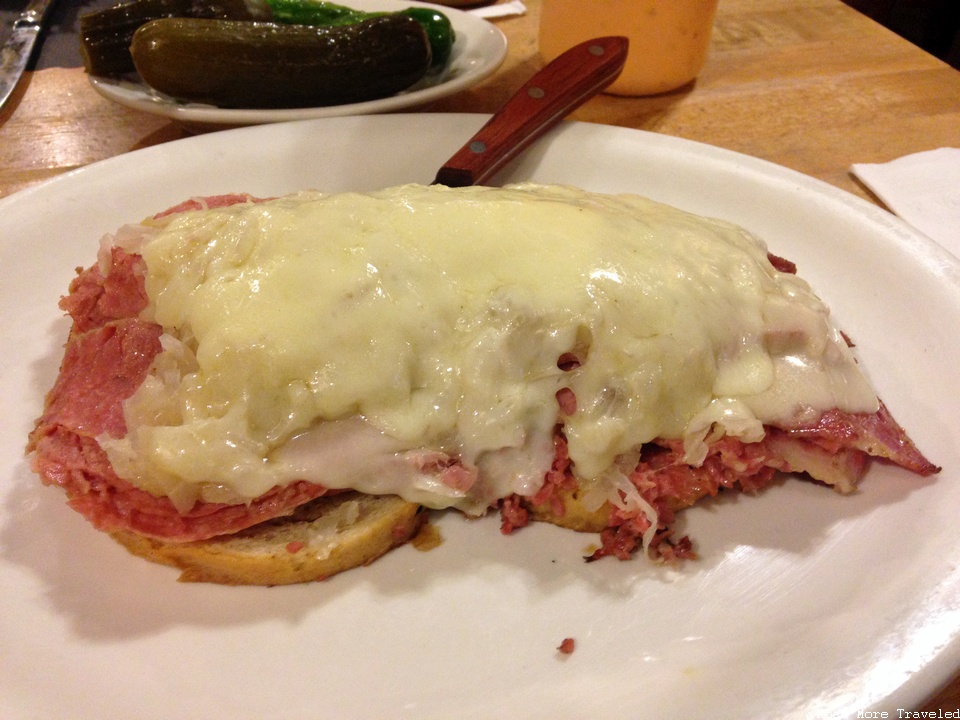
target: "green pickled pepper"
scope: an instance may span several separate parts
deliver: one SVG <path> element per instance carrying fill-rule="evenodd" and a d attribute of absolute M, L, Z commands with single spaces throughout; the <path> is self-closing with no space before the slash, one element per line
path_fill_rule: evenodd
<path fill-rule="evenodd" d="M 359 22 L 366 17 L 367 13 L 351 8 L 320 0 L 266 0 L 274 21 L 294 24 L 317 25 L 329 25 L 350 24 Z"/>
<path fill-rule="evenodd" d="M 391 14 L 384 12 L 366 12 L 322 0 L 265 0 L 275 21 L 294 24 L 317 25 L 344 25 L 357 23 L 370 18 Z M 431 46 L 433 67 L 445 66 L 450 57 L 455 38 L 455 32 L 449 18 L 441 12 L 429 8 L 419 7 L 410 7 L 398 12 L 409 16 L 418 21 L 424 28 Z"/>

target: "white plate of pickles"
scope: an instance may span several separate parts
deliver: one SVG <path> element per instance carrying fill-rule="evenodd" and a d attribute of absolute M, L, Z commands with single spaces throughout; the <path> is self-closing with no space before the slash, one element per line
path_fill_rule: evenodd
<path fill-rule="evenodd" d="M 173 119 L 188 125 L 239 126 L 348 115 L 362 115 L 395 111 L 409 108 L 459 92 L 478 83 L 493 73 L 501 64 L 506 54 L 507 41 L 502 32 L 486 20 L 460 10 L 404 0 L 345 0 L 337 4 L 365 12 L 398 12 L 411 7 L 424 7 L 441 11 L 449 20 L 455 35 L 449 59 L 440 65 L 435 65 L 417 82 L 404 90 L 382 97 L 361 101 L 336 104 L 320 104 L 307 107 L 230 107 L 179 99 L 149 86 L 140 76 L 132 72 L 116 78 L 89 74 L 89 80 L 96 91 L 106 98 L 125 106 Z"/>

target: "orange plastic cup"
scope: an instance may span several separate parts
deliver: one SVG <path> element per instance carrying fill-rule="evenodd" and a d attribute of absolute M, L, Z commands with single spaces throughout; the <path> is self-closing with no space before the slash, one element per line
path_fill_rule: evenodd
<path fill-rule="evenodd" d="M 627 36 L 630 41 L 629 55 L 623 71 L 619 77 L 605 92 L 613 94 L 634 96 L 658 94 L 682 87 L 696 78 L 706 61 L 718 0 L 542 0 L 539 39 L 540 54 L 548 62 L 576 44 L 595 37 L 614 35 Z"/>

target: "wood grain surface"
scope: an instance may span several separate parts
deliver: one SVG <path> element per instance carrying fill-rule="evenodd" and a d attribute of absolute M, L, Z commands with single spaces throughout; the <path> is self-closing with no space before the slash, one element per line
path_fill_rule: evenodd
<path fill-rule="evenodd" d="M 869 195 L 847 172 L 853 162 L 881 162 L 912 152 L 948 145 L 960 146 L 960 73 L 836 0 L 727 0 L 721 3 L 708 64 L 695 83 L 677 92 L 648 98 L 596 97 L 573 114 L 573 119 L 644 129 L 701 141 L 762 158 L 790 167 L 862 196 Z M 81 69 L 44 69 L 27 75 L 0 116 L 0 196 L 97 160 L 188 135 L 189 131 L 165 119 L 121 107 L 101 98 L 91 89 Z M 495 75 L 477 87 L 417 108 L 424 111 L 491 112 L 543 64 L 537 53 L 538 0 L 529 0 L 527 14 L 495 21 L 509 39 L 508 57 Z"/>
<path fill-rule="evenodd" d="M 909 153 L 945 146 L 960 147 L 960 73 L 836 0 L 722 0 L 707 64 L 696 83 L 670 94 L 644 98 L 598 96 L 573 113 L 572 119 L 641 129 L 701 141 L 778 163 L 877 202 L 848 172 L 854 162 L 884 162 Z M 94 93 L 81 70 L 51 68 L 27 74 L 0 117 L 0 197 L 99 160 L 187 136 L 189 131 L 167 120 L 115 105 Z M 527 0 L 527 14 L 494 21 L 508 37 L 509 51 L 505 62 L 491 78 L 472 89 L 415 109 L 434 112 L 492 112 L 543 65 L 537 51 L 538 0 Z M 960 678 L 956 678 L 920 710 L 954 711 L 960 708 Z"/>

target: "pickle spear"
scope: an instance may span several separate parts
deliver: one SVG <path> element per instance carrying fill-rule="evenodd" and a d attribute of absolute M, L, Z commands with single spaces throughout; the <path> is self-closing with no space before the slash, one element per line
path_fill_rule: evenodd
<path fill-rule="evenodd" d="M 414 84 L 427 73 L 431 62 L 431 49 L 423 26 L 404 14 L 390 14 L 350 25 L 329 27 L 183 18 L 171 18 L 149 21 L 135 32 L 130 50 L 137 71 L 146 84 L 158 91 L 184 101 L 207 103 L 226 108 L 274 108 L 311 107 L 359 102 L 392 95 Z"/>

